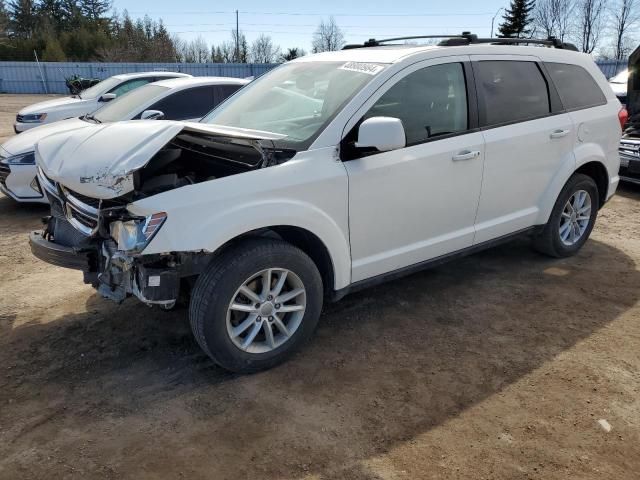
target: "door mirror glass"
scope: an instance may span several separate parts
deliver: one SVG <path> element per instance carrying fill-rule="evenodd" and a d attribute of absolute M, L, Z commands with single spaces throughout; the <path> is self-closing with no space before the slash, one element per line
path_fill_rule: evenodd
<path fill-rule="evenodd" d="M 406 139 L 405 132 L 401 119 L 390 117 L 371 117 L 362 122 L 358 131 L 358 138 L 355 146 L 358 148 L 375 148 L 381 152 L 396 150 L 406 146 Z"/>
<path fill-rule="evenodd" d="M 101 102 L 108 102 L 116 98 L 118 96 L 114 93 L 106 93 L 101 96 L 99 100 Z"/>
<path fill-rule="evenodd" d="M 165 115 L 162 111 L 158 110 L 145 110 L 141 115 L 140 119 L 144 120 L 146 119 L 155 120 L 159 120 L 163 119 Z"/>

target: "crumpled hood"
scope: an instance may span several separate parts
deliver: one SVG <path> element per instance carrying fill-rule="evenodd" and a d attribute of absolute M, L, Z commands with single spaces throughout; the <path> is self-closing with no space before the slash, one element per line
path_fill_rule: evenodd
<path fill-rule="evenodd" d="M 29 152 L 34 151 L 36 142 L 50 135 L 54 134 L 87 127 L 93 124 L 76 118 L 72 118 L 33 128 L 12 137 L 3 144 L 2 148 L 11 155 L 16 155 Z"/>
<path fill-rule="evenodd" d="M 190 122 L 147 120 L 129 121 L 95 125 L 48 136 L 36 144 L 36 161 L 47 176 L 75 192 L 94 198 L 113 199 L 134 190 L 133 172 L 145 166 L 157 152 L 183 130 L 208 134 L 258 140 L 281 140 L 285 135 Z"/>
<path fill-rule="evenodd" d="M 77 106 L 78 103 L 83 102 L 83 100 L 78 98 L 68 97 L 61 98 L 57 98 L 41 102 L 28 106 L 24 108 L 19 111 L 19 115 L 23 115 L 44 113 L 49 111 L 53 109 L 57 109 L 62 108 L 68 106 Z"/>

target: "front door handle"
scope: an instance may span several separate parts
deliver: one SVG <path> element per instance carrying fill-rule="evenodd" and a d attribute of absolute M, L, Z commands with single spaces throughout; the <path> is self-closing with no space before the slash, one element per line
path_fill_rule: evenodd
<path fill-rule="evenodd" d="M 481 153 L 480 151 L 468 151 L 468 150 L 459 153 L 453 156 L 452 159 L 454 161 L 464 161 L 473 159 L 479 157 Z"/>
<path fill-rule="evenodd" d="M 552 139 L 556 139 L 564 137 L 569 134 L 570 130 L 565 130 L 559 129 L 554 131 L 550 134 L 550 138 Z"/>

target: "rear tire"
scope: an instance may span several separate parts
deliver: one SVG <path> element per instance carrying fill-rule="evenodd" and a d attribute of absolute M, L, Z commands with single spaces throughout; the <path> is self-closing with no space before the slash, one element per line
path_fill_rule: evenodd
<path fill-rule="evenodd" d="M 248 239 L 221 253 L 198 278 L 191 299 L 189 316 L 193 333 L 200 347 L 219 365 L 228 370 L 243 373 L 250 373 L 270 368 L 284 361 L 311 337 L 317 325 L 323 302 L 323 288 L 321 276 L 314 262 L 300 249 L 284 241 L 264 238 Z"/>
<path fill-rule="evenodd" d="M 574 174 L 567 182 L 560 193 L 547 223 L 540 234 L 535 237 L 533 243 L 534 249 L 547 255 L 558 258 L 572 256 L 580 250 L 589 237 L 595 223 L 599 206 L 599 198 L 597 185 L 591 177 L 583 174 Z"/>

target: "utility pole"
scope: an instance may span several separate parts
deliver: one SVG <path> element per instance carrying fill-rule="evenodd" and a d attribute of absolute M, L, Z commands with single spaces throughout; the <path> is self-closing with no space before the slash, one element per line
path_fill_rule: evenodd
<path fill-rule="evenodd" d="M 236 63 L 240 63 L 240 54 L 239 35 L 239 19 L 238 10 L 236 10 L 236 59 Z"/>

